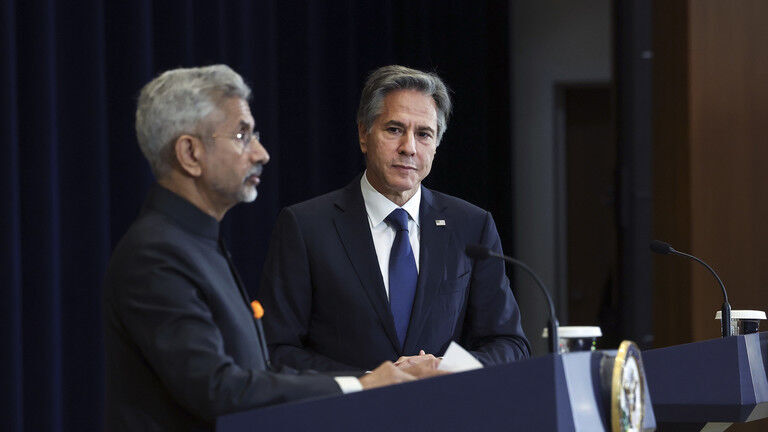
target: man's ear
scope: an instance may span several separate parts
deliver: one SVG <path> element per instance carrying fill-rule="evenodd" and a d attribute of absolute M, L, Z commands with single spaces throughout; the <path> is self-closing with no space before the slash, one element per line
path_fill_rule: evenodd
<path fill-rule="evenodd" d="M 193 177 L 199 177 L 202 172 L 201 159 L 205 151 L 203 143 L 199 138 L 189 135 L 182 135 L 174 142 L 174 148 L 176 159 L 180 166 L 183 172 Z"/>
<path fill-rule="evenodd" d="M 358 123 L 358 136 L 362 153 L 365 154 L 367 153 L 367 138 L 368 132 L 362 123 Z"/>

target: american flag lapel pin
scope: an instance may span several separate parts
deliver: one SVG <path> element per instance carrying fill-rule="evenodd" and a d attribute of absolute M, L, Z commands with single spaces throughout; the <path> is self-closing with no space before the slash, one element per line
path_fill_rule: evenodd
<path fill-rule="evenodd" d="M 436 219 L 435 222 L 436 226 L 445 226 L 446 224 L 445 220 L 440 219 Z"/>

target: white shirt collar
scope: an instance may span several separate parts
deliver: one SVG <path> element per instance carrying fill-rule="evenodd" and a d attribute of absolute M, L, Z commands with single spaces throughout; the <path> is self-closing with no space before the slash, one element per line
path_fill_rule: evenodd
<path fill-rule="evenodd" d="M 367 169 L 363 174 L 361 180 L 361 189 L 366 209 L 371 227 L 375 227 L 384 221 L 384 219 L 395 209 L 399 207 L 371 186 L 367 178 Z M 412 220 L 419 226 L 419 212 L 421 197 L 421 185 L 416 192 L 402 207 L 409 215 Z"/>

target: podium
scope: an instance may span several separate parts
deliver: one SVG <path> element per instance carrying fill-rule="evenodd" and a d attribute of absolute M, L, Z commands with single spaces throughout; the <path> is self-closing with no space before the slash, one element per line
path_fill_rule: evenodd
<path fill-rule="evenodd" d="M 745 422 L 768 417 L 768 382 L 766 375 L 768 333 L 755 333 L 680 345 L 645 351 L 643 355 L 648 385 L 652 394 L 654 411 L 661 430 L 700 430 L 706 426 L 710 431 L 723 430 L 735 422 Z"/>
<path fill-rule="evenodd" d="M 610 430 L 610 416 L 600 383 L 599 366 L 604 356 L 611 355 L 611 351 L 569 353 L 558 356 L 550 355 L 518 362 L 344 395 L 311 399 L 228 415 L 218 419 L 216 429 L 220 432 L 234 432 L 271 430 L 364 431 L 433 430 L 460 431 L 502 431 L 506 430 L 537 431 Z M 645 403 L 644 430 L 654 430 L 655 420 L 646 386 Z"/>

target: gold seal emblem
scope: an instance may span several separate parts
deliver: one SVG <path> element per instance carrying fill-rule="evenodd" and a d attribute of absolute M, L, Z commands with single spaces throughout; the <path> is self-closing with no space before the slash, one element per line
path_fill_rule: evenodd
<path fill-rule="evenodd" d="M 632 341 L 623 341 L 620 345 L 614 363 L 612 374 L 611 399 L 611 416 L 612 432 L 618 432 L 622 431 L 639 432 L 643 430 L 645 377 L 639 347 Z"/>

